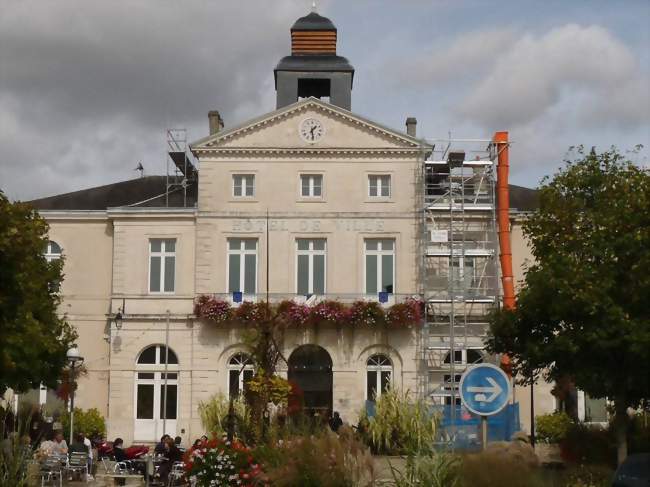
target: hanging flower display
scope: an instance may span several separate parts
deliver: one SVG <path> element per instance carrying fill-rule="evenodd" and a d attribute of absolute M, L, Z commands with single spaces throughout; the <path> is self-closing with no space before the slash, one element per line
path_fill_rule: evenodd
<path fill-rule="evenodd" d="M 285 300 L 278 305 L 277 312 L 281 319 L 287 326 L 300 327 L 307 326 L 310 322 L 311 308 L 307 305 L 288 300 Z"/>
<path fill-rule="evenodd" d="M 315 324 L 337 324 L 346 321 L 347 315 L 347 311 L 344 305 L 339 302 L 331 300 L 327 300 L 320 302 L 311 308 L 311 321 Z"/>
<path fill-rule="evenodd" d="M 242 323 L 260 322 L 266 319 L 270 316 L 269 309 L 269 305 L 265 302 L 260 302 L 256 303 L 245 301 L 236 308 L 234 314 L 236 320 Z"/>
<path fill-rule="evenodd" d="M 348 305 L 332 300 L 322 301 L 312 306 L 288 300 L 283 301 L 276 306 L 272 306 L 264 302 L 244 302 L 235 308 L 227 301 L 204 295 L 198 298 L 193 310 L 196 316 L 217 324 L 226 323 L 239 323 L 244 325 L 261 322 L 274 315 L 287 327 L 303 327 L 320 324 L 342 326 L 365 326 L 376 327 L 381 326 L 402 328 L 420 325 L 423 317 L 424 305 L 422 301 L 416 298 L 408 298 L 402 302 L 386 307 L 375 301 L 366 301 L 360 300 Z"/>
<path fill-rule="evenodd" d="M 232 320 L 233 316 L 233 311 L 231 305 L 226 301 L 215 299 L 207 295 L 202 295 L 197 300 L 194 307 L 194 314 L 210 320 L 215 323 L 223 323 Z"/>
<path fill-rule="evenodd" d="M 351 323 L 358 326 L 379 326 L 385 324 L 386 315 L 383 308 L 378 302 L 372 301 L 356 301 L 352 304 L 349 315 Z"/>
<path fill-rule="evenodd" d="M 418 323 L 422 320 L 423 302 L 412 298 L 408 298 L 402 303 L 398 303 L 391 306 L 386 313 L 386 321 L 388 325 L 395 327 L 401 327 L 408 326 L 414 323 Z"/>
<path fill-rule="evenodd" d="M 185 469 L 192 485 L 199 487 L 219 487 L 264 485 L 261 478 L 263 474 L 260 465 L 254 459 L 253 452 L 238 440 L 229 441 L 216 439 L 212 439 L 187 452 L 184 459 Z"/>

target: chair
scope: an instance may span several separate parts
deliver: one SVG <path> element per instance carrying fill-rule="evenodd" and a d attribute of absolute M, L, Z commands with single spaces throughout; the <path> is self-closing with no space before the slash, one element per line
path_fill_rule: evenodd
<path fill-rule="evenodd" d="M 66 462 L 61 457 L 52 455 L 46 458 L 41 464 L 41 469 L 40 473 L 41 479 L 41 487 L 43 487 L 47 483 L 51 483 L 55 486 L 58 481 L 59 487 L 63 486 L 62 485 L 63 468 Z"/>
<path fill-rule="evenodd" d="M 88 475 L 88 457 L 87 453 L 83 452 L 71 452 L 69 458 L 67 470 L 71 477 L 77 472 L 80 476 L 83 472 L 83 477 L 84 481 L 87 481 Z"/>
<path fill-rule="evenodd" d="M 167 487 L 173 487 L 183 485 L 183 480 L 185 473 L 184 466 L 184 462 L 174 462 L 171 470 L 169 474 L 168 480 Z"/>

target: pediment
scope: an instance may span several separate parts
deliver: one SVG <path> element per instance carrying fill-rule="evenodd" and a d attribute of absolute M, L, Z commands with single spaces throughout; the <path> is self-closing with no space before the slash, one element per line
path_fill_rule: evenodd
<path fill-rule="evenodd" d="M 313 98 L 309 98 L 249 121 L 241 125 L 204 138 L 190 145 L 195 153 L 230 151 L 268 151 L 272 152 L 283 151 L 299 152 L 330 151 L 417 151 L 430 146 L 415 138 L 383 126 L 345 110 Z M 324 135 L 314 143 L 304 140 L 300 135 L 299 128 L 302 122 L 309 118 L 317 119 L 324 129 Z"/>

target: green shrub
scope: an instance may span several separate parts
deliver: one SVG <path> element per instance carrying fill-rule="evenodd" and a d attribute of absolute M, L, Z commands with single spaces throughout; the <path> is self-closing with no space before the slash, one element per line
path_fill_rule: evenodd
<path fill-rule="evenodd" d="M 318 435 L 295 437 L 281 443 L 255 448 L 255 455 L 259 459 L 271 485 L 275 487 L 360 487 L 373 485 L 375 473 L 373 459 L 368 450 L 362 443 L 355 439 L 350 428 L 342 427 L 338 436 L 330 431 L 325 430 Z"/>
<path fill-rule="evenodd" d="M 101 414 L 96 408 L 92 408 L 85 410 L 74 408 L 74 434 L 82 433 L 88 437 L 103 436 L 106 432 L 106 426 L 104 417 Z M 68 439 L 70 424 L 70 417 L 69 412 L 66 411 L 61 415 L 60 420 L 62 425 L 64 436 Z"/>
<path fill-rule="evenodd" d="M 376 404 L 374 417 L 369 418 L 364 410 L 361 414 L 359 422 L 362 436 L 373 452 L 387 454 L 415 454 L 419 452 L 430 452 L 437 433 L 438 417 L 432 414 L 424 402 L 410 398 L 408 391 L 402 392 L 395 390 L 389 390 L 381 395 Z"/>
<path fill-rule="evenodd" d="M 218 436 L 226 435 L 227 429 L 227 417 L 229 409 L 229 399 L 222 393 L 217 393 L 208 400 L 199 402 L 198 408 L 202 424 L 206 432 Z M 241 438 L 248 439 L 251 426 L 249 407 L 243 398 L 234 399 L 233 403 L 236 419 L 235 423 L 236 435 Z"/>
<path fill-rule="evenodd" d="M 0 407 L 0 487 L 27 487 L 30 485 L 28 471 L 32 456 L 32 451 L 29 445 L 29 431 L 30 417 L 17 421 L 17 431 L 5 431 L 6 426 L 12 422 L 13 419 L 12 414 Z"/>
<path fill-rule="evenodd" d="M 464 456 L 460 470 L 460 487 L 492 487 L 497 486 L 520 487 L 543 487 L 547 484 L 543 480 L 540 470 L 516 458 L 494 452 L 483 452 L 476 454 L 469 454 Z"/>
<path fill-rule="evenodd" d="M 582 423 L 574 423 L 570 427 L 565 436 L 560 442 L 562 458 L 566 462 L 570 464 L 582 464 L 593 465 L 595 464 L 616 466 L 616 448 L 613 434 L 608 429 L 595 425 L 590 425 Z"/>
<path fill-rule="evenodd" d="M 635 415 L 631 422 L 628 434 L 629 448 L 629 453 L 631 454 L 635 453 L 648 452 L 650 451 L 650 414 L 645 411 Z"/>
<path fill-rule="evenodd" d="M 573 421 L 570 416 L 563 412 L 555 412 L 555 413 L 536 416 L 535 420 L 536 424 L 536 440 L 549 443 L 558 443 L 566 437 L 566 435 L 573 424 Z"/>
<path fill-rule="evenodd" d="M 396 487 L 417 487 L 421 486 L 434 487 L 457 487 L 459 484 L 460 458 L 454 455 L 445 453 L 435 453 L 432 455 L 422 455 L 408 456 L 404 472 L 400 471 L 391 464 L 391 471 Z"/>
<path fill-rule="evenodd" d="M 597 465 L 587 466 L 582 465 L 568 469 L 563 475 L 561 485 L 563 487 L 610 487 L 614 471 L 609 467 Z"/>

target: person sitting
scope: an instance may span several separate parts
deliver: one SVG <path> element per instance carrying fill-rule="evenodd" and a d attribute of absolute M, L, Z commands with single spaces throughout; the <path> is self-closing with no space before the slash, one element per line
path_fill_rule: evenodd
<path fill-rule="evenodd" d="M 184 453 L 186 449 L 181 446 L 182 440 L 181 436 L 176 436 L 174 439 L 174 443 L 181 453 Z"/>
<path fill-rule="evenodd" d="M 113 443 L 113 457 L 116 462 L 122 462 L 127 460 L 127 455 L 123 448 L 123 440 L 120 438 L 116 438 Z"/>
<path fill-rule="evenodd" d="M 54 436 L 54 440 L 51 445 L 50 450 L 52 455 L 59 456 L 66 456 L 68 452 L 68 446 L 65 440 L 61 431 L 57 431 Z"/>
<path fill-rule="evenodd" d="M 159 443 L 157 444 L 156 445 L 154 449 L 154 453 L 158 455 L 164 455 L 166 451 L 166 447 L 165 446 L 166 440 L 171 437 L 167 434 L 164 434 L 161 438 Z"/>
<path fill-rule="evenodd" d="M 78 452 L 82 452 L 87 455 L 88 451 L 87 447 L 84 442 L 84 438 L 81 433 L 77 433 L 74 438 L 74 442 L 70 445 L 69 452 L 71 453 Z"/>

